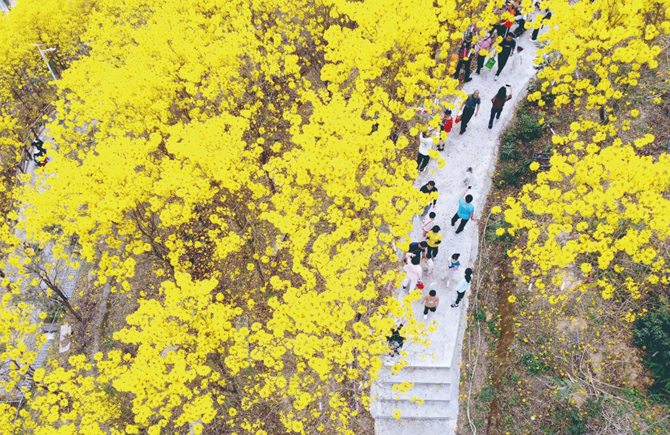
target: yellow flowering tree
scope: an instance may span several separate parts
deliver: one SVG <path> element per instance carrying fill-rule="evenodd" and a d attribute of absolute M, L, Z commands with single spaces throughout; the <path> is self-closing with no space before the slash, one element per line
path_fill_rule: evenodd
<path fill-rule="evenodd" d="M 543 68 L 537 75 L 542 80 L 541 89 L 528 96 L 532 100 L 538 100 L 541 107 L 549 98 L 557 108 L 569 104 L 574 104 L 575 109 L 604 109 L 600 116 L 606 120 L 612 110 L 611 104 L 621 99 L 630 87 L 637 86 L 642 68 L 654 69 L 658 67 L 658 57 L 661 52 L 661 35 L 670 33 L 670 3 L 666 0 L 629 0 L 574 2 L 567 0 L 548 0 L 541 2 L 541 7 L 550 9 L 553 15 L 547 24 L 548 31 L 539 37 L 539 41 L 545 43 L 536 62 L 542 64 Z M 542 25 L 544 14 L 539 14 L 531 27 L 538 28 Z"/>
<path fill-rule="evenodd" d="M 561 286 L 566 273 L 578 270 L 577 274 L 584 276 L 583 291 L 592 286 L 599 288 L 603 298 L 630 295 L 635 299 L 640 297 L 647 287 L 661 281 L 665 282 L 665 258 L 661 255 L 660 246 L 670 233 L 668 224 L 670 203 L 662 196 L 670 182 L 670 173 L 667 168 L 668 156 L 663 154 L 656 162 L 651 157 L 638 155 L 635 149 L 653 141 L 653 136 L 648 135 L 630 144 L 624 144 L 620 137 L 608 140 L 600 133 L 576 123 L 575 130 L 567 138 L 556 138 L 564 147 L 550 159 L 551 169 L 538 174 L 536 183 L 526 185 L 520 195 L 508 198 L 505 219 L 512 226 L 507 230 L 512 236 L 525 235 L 523 243 L 511 250 L 514 261 L 515 273 L 523 275 L 525 282 L 536 279 L 535 284 L 545 296 L 551 295 L 553 302 L 567 298 L 566 294 L 548 292 L 548 286 Z"/>
<path fill-rule="evenodd" d="M 70 263 L 70 239 L 77 237 L 81 253 L 97 280 L 128 299 L 134 286 L 144 292 L 145 271 L 163 283 L 157 295 L 134 302 L 139 306 L 113 338 L 126 352 L 99 353 L 91 362 L 79 354 L 38 374 L 30 411 L 21 412 L 20 428 L 37 433 L 153 433 L 182 431 L 190 424 L 196 432 L 220 433 L 229 430 L 261 434 L 287 431 L 352 433 L 369 401 L 369 383 L 377 377 L 393 321 L 410 313 L 385 288 L 398 278 L 392 246 L 406 240 L 412 218 L 425 198 L 413 189 L 415 165 L 407 133 L 416 134 L 413 107 L 421 105 L 432 110 L 431 126 L 440 119 L 433 101 L 459 95 L 447 64 L 434 57 L 436 46 L 444 55 L 473 22 L 484 28 L 497 19 L 489 1 L 457 6 L 451 2 L 373 0 L 364 2 L 337 1 L 315 4 L 300 1 L 224 2 L 206 0 L 195 5 L 173 0 L 132 0 L 122 4 L 105 0 L 95 3 L 49 4 L 45 11 L 61 7 L 57 18 L 80 14 L 39 41 L 77 52 L 85 42 L 84 56 L 58 72 L 55 120 L 50 125 L 52 163 L 36 171 L 37 180 L 14 194 L 25 217 L 12 228 L 41 249 L 49 245 L 56 262 Z M 7 263 L 16 266 L 25 281 L 40 273 L 37 254 L 19 248 L 22 241 L 7 230 Z M 28 47 L 34 34 L 19 37 L 22 52 L 7 52 L 26 65 L 38 65 Z M 406 323 L 407 334 L 420 342 L 425 326 L 412 320 Z M 16 8 L 10 14 L 17 17 L 27 9 Z"/>

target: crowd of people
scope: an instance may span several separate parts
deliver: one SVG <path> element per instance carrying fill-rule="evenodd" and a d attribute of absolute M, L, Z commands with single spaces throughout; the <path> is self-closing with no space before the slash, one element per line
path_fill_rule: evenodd
<path fill-rule="evenodd" d="M 491 28 L 482 39 L 473 44 L 473 35 L 480 30 L 473 26 L 465 35 L 457 53 L 457 61 L 453 78 L 459 80 L 462 72 L 464 83 L 472 81 L 471 60 L 476 55 L 476 65 L 475 74 L 480 74 L 483 67 L 492 69 L 498 64 L 493 80 L 497 81 L 508 63 L 512 72 L 523 63 L 522 53 L 524 48 L 517 45 L 516 39 L 526 31 L 526 23 L 535 20 L 537 15 L 542 15 L 542 26 L 546 25 L 551 16 L 551 11 L 541 9 L 539 3 L 535 3 L 535 10 L 525 15 L 520 3 L 510 1 L 498 12 L 510 18 L 503 19 Z M 435 182 L 431 180 L 421 187 L 420 191 L 429 196 L 429 201 L 421 213 L 422 223 L 422 235 L 425 240 L 411 243 L 408 252 L 403 255 L 401 261 L 402 268 L 406 275 L 402 283 L 403 291 L 411 292 L 416 288 L 423 289 L 422 281 L 424 272 L 421 263 L 422 259 L 426 266 L 426 275 L 432 275 L 435 260 L 439 252 L 442 239 L 441 227 L 437 223 L 436 208 L 438 191 Z M 449 133 L 455 124 L 460 123 L 460 135 L 464 134 L 472 118 L 478 115 L 481 102 L 480 91 L 474 90 L 461 104 L 458 109 L 460 113 L 454 120 L 451 110 L 445 109 L 440 127 L 442 131 Z M 469 187 L 460 195 L 456 212 L 451 219 L 451 226 L 456 228 L 455 234 L 461 233 L 469 221 L 475 221 L 473 199 Z M 419 173 L 424 172 L 430 161 L 429 151 L 434 148 L 442 152 L 445 148 L 445 143 L 433 136 L 432 131 L 426 130 L 420 134 L 417 162 Z M 491 98 L 491 107 L 488 128 L 492 129 L 494 123 L 499 119 L 505 105 L 512 97 L 512 86 L 508 84 L 500 87 L 496 95 Z M 456 285 L 456 300 L 450 307 L 457 308 L 472 283 L 472 268 L 466 268 L 463 275 Z M 439 297 L 435 289 L 429 289 L 419 303 L 424 307 L 423 320 L 436 311 L 439 305 Z M 447 286 L 460 266 L 460 253 L 452 253 L 441 278 Z M 403 325 L 401 324 L 388 339 L 393 350 L 392 355 L 397 355 L 405 340 L 400 333 Z M 487 59 L 489 51 L 495 48 L 495 44 L 499 44 L 501 51 Z M 537 39 L 540 28 L 533 31 L 531 40 Z"/>

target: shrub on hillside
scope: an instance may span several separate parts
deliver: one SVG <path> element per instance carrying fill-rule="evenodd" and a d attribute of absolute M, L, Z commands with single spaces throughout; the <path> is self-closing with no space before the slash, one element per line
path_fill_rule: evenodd
<path fill-rule="evenodd" d="M 670 400 L 670 308 L 666 303 L 658 310 L 650 313 L 643 317 L 638 317 L 635 322 L 633 330 L 633 343 L 638 347 L 644 351 L 643 361 L 651 372 L 656 381 L 650 389 L 650 392 L 657 394 L 665 400 Z"/>

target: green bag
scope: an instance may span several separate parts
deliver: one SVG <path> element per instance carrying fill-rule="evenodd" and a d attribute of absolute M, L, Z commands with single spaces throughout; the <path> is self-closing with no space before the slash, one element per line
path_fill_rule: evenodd
<path fill-rule="evenodd" d="M 486 63 L 485 62 L 485 67 L 492 69 L 496 62 L 494 57 L 490 57 Z"/>

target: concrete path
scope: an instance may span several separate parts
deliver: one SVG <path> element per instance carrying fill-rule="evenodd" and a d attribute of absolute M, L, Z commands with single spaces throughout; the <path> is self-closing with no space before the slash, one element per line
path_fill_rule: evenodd
<path fill-rule="evenodd" d="M 52 245 L 46 245 L 41 255 L 43 262 L 56 262 L 59 269 L 51 273 L 52 276 L 57 276 L 62 285 L 63 292 L 68 299 L 71 300 L 78 281 L 80 268 L 76 269 L 68 266 L 66 262 L 61 260 L 56 261 L 52 251 Z M 34 370 L 44 366 L 53 343 L 57 338 L 57 333 L 53 332 L 54 324 L 44 324 L 43 330 L 49 330 L 45 334 L 47 341 L 42 344 L 38 349 L 34 349 L 36 345 L 36 340 L 32 340 L 27 345 L 37 352 L 37 358 L 31 365 Z M 29 183 L 34 184 L 37 178 L 34 173 L 36 166 L 32 158 L 26 162 L 26 173 L 31 174 L 31 179 Z M 16 268 L 8 264 L 5 269 L 7 277 L 11 282 L 16 282 L 19 277 Z M 31 389 L 31 381 L 26 379 L 18 384 L 18 386 L 15 397 L 22 398 L 21 389 L 26 388 Z M 40 138 L 45 144 L 51 141 L 48 131 L 44 131 L 40 134 Z M 21 292 L 26 292 L 31 281 L 24 280 L 20 287 Z M 36 310 L 33 315 L 33 322 L 38 323 L 42 321 L 38 318 L 39 310 Z M 83 260 L 73 253 L 70 260 L 77 261 L 83 265 Z M 25 239 L 25 232 L 16 230 L 16 235 L 20 238 Z M 23 213 L 23 208 L 19 212 L 19 220 L 27 219 Z M 45 292 L 46 285 L 40 281 L 39 285 Z M 36 152 L 31 147 L 31 153 Z M 72 247 L 73 252 L 76 247 L 76 245 Z M 69 280 L 69 275 L 74 278 Z M 55 118 L 52 116 L 49 122 Z M 6 392 L 11 395 L 12 392 Z"/>
<path fill-rule="evenodd" d="M 536 72 L 533 67 L 536 47 L 530 39 L 531 32 L 527 31 L 516 43 L 523 48 L 523 64 L 512 69 L 510 59 L 498 80 L 494 82 L 495 66 L 493 70 L 483 69 L 481 75 L 473 74 L 473 80 L 463 86 L 463 90 L 469 94 L 476 90 L 480 91 L 481 105 L 478 116 L 472 118 L 465 133 L 459 136 L 460 123 L 455 125 L 446 142 L 446 149 L 441 154 L 447 163 L 443 169 L 438 169 L 436 161 L 432 160 L 425 171 L 418 178 L 415 184 L 417 189 L 430 180 L 434 180 L 440 195 L 434 210 L 437 214 L 436 223 L 440 226 L 443 239 L 435 262 L 433 274 L 423 279 L 425 287 L 422 291 L 424 295 L 435 289 L 441 300 L 437 312 L 429 313 L 426 323 L 435 320 L 438 324 L 437 330 L 430 335 L 430 344 L 427 348 L 407 341 L 403 349 L 407 351 L 410 365 L 394 376 L 389 370 L 394 361 L 388 358 L 378 380 L 372 387 L 372 397 L 376 399 L 371 406 L 377 435 L 444 435 L 456 433 L 458 410 L 461 351 L 466 323 L 469 294 L 460 304 L 459 308 L 450 308 L 456 299 L 455 285 L 463 277 L 465 268 L 473 266 L 477 258 L 479 239 L 477 223 L 469 221 L 463 232 L 457 235 L 450 222 L 458 207 L 458 198 L 470 184 L 476 219 L 486 219 L 480 214 L 490 189 L 498 152 L 499 138 L 514 116 L 516 104 L 525 97 L 527 85 Z M 504 107 L 500 120 L 489 131 L 488 124 L 491 107 L 491 98 L 506 84 L 512 85 L 513 97 Z M 460 253 L 460 269 L 454 273 L 449 283 L 440 280 L 453 253 Z M 393 394 L 392 385 L 409 381 L 415 385 L 406 395 Z M 412 241 L 423 240 L 419 216 L 415 217 Z M 417 319 L 423 321 L 423 309 L 417 301 L 412 306 Z M 417 405 L 409 399 L 416 395 L 424 399 L 424 405 Z M 407 294 L 400 289 L 395 289 L 399 300 Z M 393 417 L 393 410 L 399 410 L 401 414 L 399 420 Z"/>

